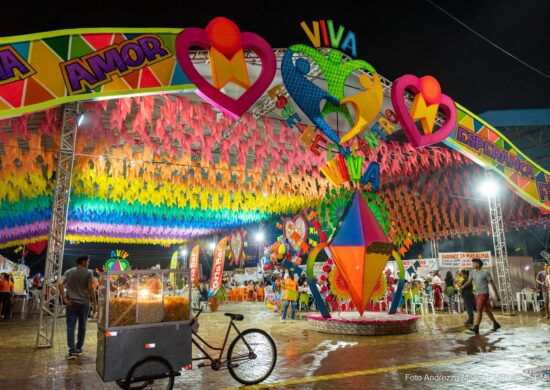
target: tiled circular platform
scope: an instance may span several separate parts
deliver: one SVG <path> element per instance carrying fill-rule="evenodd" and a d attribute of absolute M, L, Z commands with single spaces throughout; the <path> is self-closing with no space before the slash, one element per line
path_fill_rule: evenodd
<path fill-rule="evenodd" d="M 412 315 L 399 313 L 391 315 L 384 313 L 366 312 L 361 316 L 356 312 L 342 312 L 340 313 L 332 313 L 332 318 L 327 319 L 322 317 L 320 313 L 311 314 L 307 316 L 309 328 L 320 332 L 337 334 L 360 335 L 367 335 L 371 336 L 407 334 L 417 332 L 417 323 L 418 317 Z"/>

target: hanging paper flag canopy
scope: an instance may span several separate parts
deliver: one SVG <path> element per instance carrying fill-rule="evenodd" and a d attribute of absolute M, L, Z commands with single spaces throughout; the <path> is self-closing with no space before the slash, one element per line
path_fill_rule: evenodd
<path fill-rule="evenodd" d="M 124 250 L 117 249 L 111 251 L 111 258 L 107 260 L 104 266 L 106 270 L 111 271 L 124 271 L 130 269 L 130 264 L 128 260 L 129 254 Z"/>
<path fill-rule="evenodd" d="M 265 117 L 257 119 L 246 113 L 238 123 L 204 103 L 197 104 L 182 96 L 159 95 L 80 103 L 86 119 L 79 128 L 76 143 L 76 154 L 68 216 L 67 239 L 85 242 L 179 244 L 187 240 L 277 219 L 282 215 L 295 215 L 308 209 L 315 210 L 332 188 L 330 182 L 319 175 L 320 167 L 327 162 L 327 156 L 303 151 L 296 129 L 289 129 L 284 122 Z M 463 234 L 479 234 L 487 229 L 486 213 L 471 202 L 458 198 L 449 198 L 449 193 L 466 197 L 470 181 L 477 173 L 474 169 L 461 169 L 468 161 L 453 150 L 429 146 L 418 149 L 392 140 L 370 150 L 364 161 L 377 161 L 380 167 L 380 193 L 391 218 L 396 220 L 397 237 L 411 231 L 414 241 Z M 0 248 L 47 240 L 61 121 L 60 107 L 0 122 Z M 514 228 L 526 223 L 541 223 L 540 213 L 514 195 L 503 200 L 504 222 L 515 221 Z M 329 210 L 328 216 L 335 221 L 334 210 Z M 322 209 L 318 219 L 323 219 Z"/>

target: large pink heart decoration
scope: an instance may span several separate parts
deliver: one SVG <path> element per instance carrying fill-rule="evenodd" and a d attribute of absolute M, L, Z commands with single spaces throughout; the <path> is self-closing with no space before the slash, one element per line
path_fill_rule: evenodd
<path fill-rule="evenodd" d="M 197 94 L 210 103 L 229 115 L 236 119 L 242 116 L 261 96 L 270 85 L 276 73 L 276 58 L 270 45 L 257 34 L 249 32 L 241 32 L 233 22 L 225 18 L 218 17 L 211 21 L 205 30 L 198 28 L 185 28 L 176 38 L 176 54 L 178 61 L 187 77 L 198 89 Z M 211 64 L 214 73 L 214 65 L 212 58 L 217 58 L 224 62 L 220 67 L 223 77 L 237 68 L 242 69 L 244 58 L 241 50 L 247 50 L 255 52 L 261 61 L 262 69 L 256 81 L 251 86 L 245 86 L 246 90 L 236 101 L 208 82 L 196 69 L 191 60 L 190 51 L 192 47 L 198 47 L 208 50 L 211 58 Z M 212 52 L 217 53 L 213 57 Z"/>
<path fill-rule="evenodd" d="M 413 146 L 418 147 L 431 145 L 442 141 L 451 135 L 457 123 L 457 119 L 456 108 L 453 100 L 449 97 L 441 93 L 439 83 L 432 76 L 426 76 L 420 79 L 416 76 L 407 74 L 402 76 L 394 81 L 391 92 L 391 99 L 397 118 L 402 126 L 405 133 Z M 415 102 L 413 105 L 424 121 L 428 115 L 427 123 L 433 124 L 438 107 L 442 109 L 445 115 L 445 120 L 443 124 L 436 132 L 422 133 L 415 123 L 405 103 L 405 89 L 411 90 L 415 95 Z M 417 100 L 422 102 L 416 105 Z"/>
<path fill-rule="evenodd" d="M 283 234 L 293 249 L 298 252 L 302 249 L 303 244 L 307 242 L 308 232 L 308 227 L 307 222 L 304 216 L 300 215 L 293 218 L 286 219 L 284 225 L 284 229 Z"/>
<path fill-rule="evenodd" d="M 232 258 L 231 264 L 239 265 L 243 252 L 244 244 L 244 240 L 243 233 L 239 230 L 232 233 L 230 237 L 230 247 Z"/>

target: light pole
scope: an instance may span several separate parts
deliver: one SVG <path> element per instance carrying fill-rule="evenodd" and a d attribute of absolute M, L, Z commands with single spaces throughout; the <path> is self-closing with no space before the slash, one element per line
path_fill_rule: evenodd
<path fill-rule="evenodd" d="M 189 267 L 187 259 L 188 251 L 189 250 L 185 247 L 180 251 L 180 255 L 181 255 L 183 260 L 182 263 L 182 267 L 183 269 L 187 269 Z"/>
<path fill-rule="evenodd" d="M 502 314 L 515 315 L 513 297 L 506 245 L 505 235 L 499 191 L 499 184 L 486 169 L 485 174 L 485 180 L 481 185 L 480 189 L 483 194 L 487 196 L 489 208 L 489 214 L 493 239 L 495 256 L 495 260 L 499 290 L 499 294 L 501 299 Z"/>
<path fill-rule="evenodd" d="M 258 261 L 261 257 L 261 245 L 264 241 L 265 239 L 265 235 L 263 231 L 261 230 L 259 230 L 255 235 L 255 240 L 257 241 L 258 245 Z"/>

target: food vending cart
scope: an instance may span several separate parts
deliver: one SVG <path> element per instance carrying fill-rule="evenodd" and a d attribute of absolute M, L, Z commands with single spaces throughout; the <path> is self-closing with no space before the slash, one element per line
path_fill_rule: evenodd
<path fill-rule="evenodd" d="M 104 382 L 116 381 L 119 386 L 126 389 L 143 388 L 155 382 L 155 388 L 172 389 L 174 377 L 179 375 L 179 371 L 190 367 L 192 359 L 191 332 L 191 310 L 190 303 L 191 293 L 188 270 L 154 270 L 133 270 L 109 272 L 100 275 L 99 288 L 98 338 L 97 347 L 96 370 Z"/>

